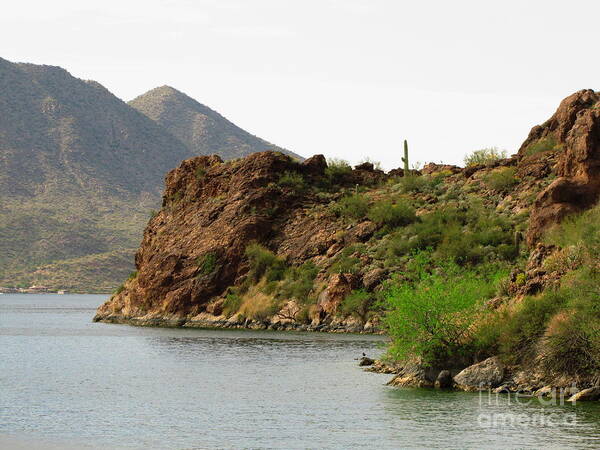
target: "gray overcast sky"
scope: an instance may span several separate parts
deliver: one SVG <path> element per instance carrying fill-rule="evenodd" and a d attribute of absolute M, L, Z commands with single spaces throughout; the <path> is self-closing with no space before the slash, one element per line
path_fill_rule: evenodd
<path fill-rule="evenodd" d="M 63 66 L 77 77 L 96 80 L 126 101 L 156 86 L 169 84 L 216 110 L 250 132 L 305 156 L 322 153 L 356 162 L 366 156 L 380 161 L 388 168 L 400 166 L 401 140 L 408 138 L 413 161 L 460 163 L 465 153 L 481 147 L 496 146 L 515 152 L 532 126 L 547 119 L 566 95 L 583 88 L 599 89 L 600 79 L 600 1 L 481 1 L 301 0 L 54 0 L 50 1 L 4 0 L 0 17 L 0 56 L 10 60 Z"/>

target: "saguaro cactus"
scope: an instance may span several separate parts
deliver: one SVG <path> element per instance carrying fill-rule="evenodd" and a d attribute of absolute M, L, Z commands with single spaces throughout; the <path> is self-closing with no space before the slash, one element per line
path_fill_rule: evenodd
<path fill-rule="evenodd" d="M 404 140 L 404 156 L 402 159 L 402 160 L 404 164 L 404 174 L 406 177 L 409 173 L 409 166 L 408 149 L 408 145 L 407 140 Z"/>

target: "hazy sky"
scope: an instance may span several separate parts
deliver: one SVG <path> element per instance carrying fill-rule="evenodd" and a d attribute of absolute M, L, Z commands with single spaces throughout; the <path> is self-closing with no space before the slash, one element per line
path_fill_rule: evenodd
<path fill-rule="evenodd" d="M 305 156 L 322 153 L 356 162 L 365 156 L 381 161 L 388 168 L 400 166 L 401 141 L 408 138 L 413 161 L 461 162 L 465 152 L 493 145 L 515 152 L 532 126 L 547 119 L 566 95 L 583 88 L 600 89 L 599 27 L 600 1 L 488 1 L 296 0 L 55 0 L 49 1 L 5 0 L 0 15 L 0 56 L 8 60 L 59 65 L 78 77 L 97 80 L 122 99 L 129 100 L 151 88 L 168 83 L 214 109 L 248 131 Z"/>

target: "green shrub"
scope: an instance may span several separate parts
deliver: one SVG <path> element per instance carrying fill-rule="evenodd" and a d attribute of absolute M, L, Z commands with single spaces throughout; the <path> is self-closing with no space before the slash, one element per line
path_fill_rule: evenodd
<path fill-rule="evenodd" d="M 404 201 L 400 201 L 395 204 L 388 200 L 382 200 L 373 205 L 368 212 L 368 218 L 379 225 L 386 225 L 390 227 L 397 227 L 407 225 L 414 222 L 416 219 L 415 211 L 410 204 Z"/>
<path fill-rule="evenodd" d="M 360 254 L 364 251 L 364 245 L 356 244 L 357 245 L 352 245 L 345 248 L 336 256 L 333 263 L 329 269 L 329 273 L 358 273 L 360 269 L 360 259 L 353 255 Z"/>
<path fill-rule="evenodd" d="M 426 177 L 415 175 L 409 175 L 400 178 L 398 182 L 398 188 L 400 192 L 405 193 L 411 193 L 424 192 L 428 186 Z"/>
<path fill-rule="evenodd" d="M 577 256 L 581 261 L 591 264 L 597 263 L 600 259 L 600 204 L 580 214 L 566 218 L 560 225 L 549 230 L 544 237 L 544 241 L 549 244 L 553 244 L 566 249 L 570 247 L 578 247 L 582 254 Z"/>
<path fill-rule="evenodd" d="M 352 169 L 348 162 L 342 159 L 335 158 L 331 158 L 327 160 L 327 167 L 325 170 L 325 176 L 329 184 L 332 185 L 343 183 L 348 176 L 352 173 Z"/>
<path fill-rule="evenodd" d="M 138 273 L 137 271 L 134 271 L 130 273 L 127 279 L 128 281 L 131 280 L 135 279 L 137 277 Z"/>
<path fill-rule="evenodd" d="M 560 149 L 560 145 L 558 145 L 556 139 L 550 135 L 549 137 L 543 138 L 537 141 L 530 144 L 524 151 L 526 155 L 530 156 L 539 153 L 547 151 L 556 150 Z"/>
<path fill-rule="evenodd" d="M 125 288 L 124 284 L 121 284 L 116 290 L 115 288 L 114 294 L 120 294 Z"/>
<path fill-rule="evenodd" d="M 370 307 L 372 303 L 372 295 L 364 290 L 354 290 L 344 298 L 340 305 L 341 312 L 345 315 L 351 315 L 365 322 L 370 311 Z"/>
<path fill-rule="evenodd" d="M 236 293 L 229 292 L 226 297 L 223 303 L 223 311 L 226 316 L 230 317 L 236 313 L 240 308 L 242 304 L 242 298 Z"/>
<path fill-rule="evenodd" d="M 473 151 L 473 152 L 465 156 L 464 160 L 465 166 L 484 165 L 491 164 L 499 160 L 507 157 L 507 152 L 504 150 L 500 150 L 495 147 L 491 147 Z"/>
<path fill-rule="evenodd" d="M 362 194 L 356 194 L 343 197 L 333 205 L 332 210 L 337 217 L 359 220 L 365 218 L 369 209 L 368 201 Z"/>
<path fill-rule="evenodd" d="M 300 323 L 308 324 L 311 323 L 310 312 L 310 308 L 307 304 L 301 307 L 301 308 L 298 312 L 295 317 L 295 320 Z"/>
<path fill-rule="evenodd" d="M 197 258 L 196 262 L 198 267 L 198 275 L 208 275 L 214 272 L 217 266 L 217 257 L 214 253 L 210 252 L 201 257 Z"/>
<path fill-rule="evenodd" d="M 490 188 L 494 190 L 502 192 L 507 191 L 514 186 L 519 182 L 516 176 L 516 168 L 512 167 L 506 167 L 494 170 L 488 174 L 483 178 L 484 183 Z"/>
<path fill-rule="evenodd" d="M 306 303 L 309 302 L 309 294 L 313 287 L 315 279 L 320 269 L 311 261 L 308 261 L 301 265 L 301 266 L 289 268 L 283 279 L 276 295 L 279 298 L 293 298 L 302 303 Z"/>
<path fill-rule="evenodd" d="M 248 278 L 254 283 L 258 283 L 264 275 L 267 282 L 280 280 L 283 278 L 286 268 L 285 261 L 279 258 L 266 248 L 256 243 L 248 245 L 245 253 L 249 261 L 249 267 Z"/>
<path fill-rule="evenodd" d="M 479 309 L 483 302 L 493 294 L 495 287 L 490 274 L 482 274 L 470 269 L 466 269 L 450 262 L 439 265 L 433 273 L 423 270 L 427 257 L 419 267 L 417 280 L 412 283 L 405 282 L 397 283 L 391 287 L 384 301 L 388 310 L 384 320 L 392 341 L 389 354 L 398 361 L 413 356 L 421 357 L 427 364 L 451 363 L 469 355 L 472 351 L 470 345 L 472 325 L 477 317 Z"/>
<path fill-rule="evenodd" d="M 288 188 L 293 190 L 297 192 L 303 192 L 306 188 L 306 184 L 303 176 L 297 172 L 289 171 L 285 171 L 280 177 L 277 184 L 283 188 Z"/>
<path fill-rule="evenodd" d="M 518 256 L 513 243 L 514 225 L 491 209 L 471 201 L 469 209 L 454 207 L 444 207 L 419 217 L 417 221 L 392 234 L 387 242 L 387 249 L 389 257 L 407 255 L 416 250 L 423 250 L 429 248 L 435 250 L 436 259 L 443 260 L 450 259 L 461 264 L 471 263 L 475 264 L 485 260 L 512 260 Z"/>

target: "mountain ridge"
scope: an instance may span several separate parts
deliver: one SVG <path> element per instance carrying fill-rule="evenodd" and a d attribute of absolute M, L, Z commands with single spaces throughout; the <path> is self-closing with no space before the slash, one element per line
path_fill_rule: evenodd
<path fill-rule="evenodd" d="M 279 147 L 245 131 L 214 110 L 175 88 L 167 85 L 152 89 L 128 102 L 128 104 L 159 124 L 186 145 L 188 149 L 196 155 L 204 155 L 217 154 L 225 159 L 231 159 L 245 156 L 251 153 L 265 150 L 278 151 L 302 160 L 299 155 Z"/>
<path fill-rule="evenodd" d="M 165 174 L 184 160 L 199 155 L 161 125 L 117 97 L 96 81 L 78 79 L 59 66 L 16 63 L 0 58 L 0 286 L 28 286 L 32 284 L 81 292 L 107 292 L 133 269 L 133 255 L 151 210 L 159 208 Z M 96 267 L 109 267 L 112 261 L 116 270 L 99 272 Z M 235 126 L 227 121 L 227 127 Z"/>

